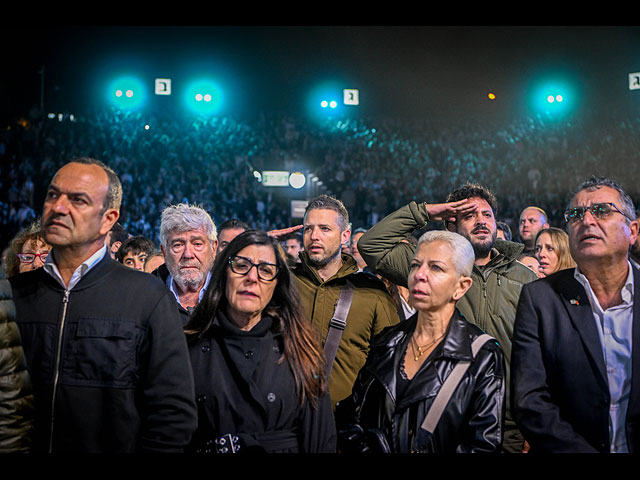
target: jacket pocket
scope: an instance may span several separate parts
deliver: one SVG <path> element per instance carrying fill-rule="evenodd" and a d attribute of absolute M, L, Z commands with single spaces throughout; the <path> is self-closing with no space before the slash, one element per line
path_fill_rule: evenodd
<path fill-rule="evenodd" d="M 81 317 L 76 325 L 75 332 L 72 327 L 69 332 L 68 345 L 63 363 L 63 369 L 66 377 L 73 383 L 99 386 L 132 387 L 136 382 L 138 366 L 136 351 L 140 334 L 134 322 L 124 319 L 114 318 Z"/>

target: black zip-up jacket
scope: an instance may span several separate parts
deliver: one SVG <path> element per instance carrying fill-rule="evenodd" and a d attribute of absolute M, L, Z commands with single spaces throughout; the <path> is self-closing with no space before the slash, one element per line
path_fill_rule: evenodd
<path fill-rule="evenodd" d="M 399 374 L 406 350 L 417 323 L 417 313 L 407 320 L 387 329 L 375 339 L 365 365 L 359 374 L 351 396 L 338 404 L 336 414 L 339 431 L 349 433 L 353 425 L 358 425 L 364 429 L 383 432 L 392 453 L 408 453 L 415 450 L 415 439 L 418 431 L 445 380 L 460 360 L 472 360 L 471 344 L 483 331 L 467 321 L 456 311 L 449 324 L 446 335 L 407 385 L 402 394 L 398 394 Z M 480 350 L 468 369 L 443 412 L 439 422 L 426 448 L 420 451 L 432 453 L 464 453 L 477 452 L 496 453 L 500 451 L 503 433 L 505 388 L 504 355 L 496 341 L 489 341 Z"/>
<path fill-rule="evenodd" d="M 67 293 L 60 283 L 41 268 L 11 278 L 16 312 L 29 372 L 33 382 L 36 411 L 34 451 L 69 452 L 180 452 L 187 445 L 196 426 L 196 414 L 193 380 L 184 333 L 175 300 L 165 286 L 154 276 L 123 266 L 106 255 Z"/>

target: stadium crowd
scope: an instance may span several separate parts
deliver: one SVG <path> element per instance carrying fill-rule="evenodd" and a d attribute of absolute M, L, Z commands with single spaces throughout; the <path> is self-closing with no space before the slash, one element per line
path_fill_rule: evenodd
<path fill-rule="evenodd" d="M 0 144 L 0 219 L 7 277 L 3 301 L 16 301 L 3 324 L 18 323 L 9 333 L 23 397 L 4 410 L 27 439 L 0 431 L 0 451 L 243 452 L 526 452 L 563 451 L 635 452 L 638 446 L 637 368 L 631 369 L 633 297 L 637 258 L 628 255 L 639 231 L 633 200 L 639 197 L 637 163 L 640 117 L 556 118 L 542 115 L 506 120 L 446 122 L 435 120 L 340 118 L 308 119 L 272 113 L 249 119 L 222 117 L 169 118 L 115 110 L 74 117 L 50 118 L 35 114 L 4 129 Z M 604 324 L 600 337 L 607 366 L 604 389 L 591 356 L 598 332 L 581 341 L 567 325 L 564 299 Z M 308 170 L 322 180 L 324 191 L 289 193 L 260 183 L 259 172 L 270 170 Z M 446 386 L 439 381 L 467 362 L 466 387 L 452 392 L 434 424 L 427 424 Z M 619 241 L 607 243 L 607 258 L 582 245 L 601 238 L 589 221 Z M 302 218 L 291 216 L 291 198 L 310 200 Z M 575 393 L 586 390 L 598 395 L 595 408 Z M 61 325 L 58 336 L 46 325 Z M 605 333 L 616 330 L 614 343 Z"/>
<path fill-rule="evenodd" d="M 248 121 L 231 117 L 199 118 L 146 118 L 142 113 L 109 111 L 68 119 L 32 117 L 3 130 L 0 146 L 1 170 L 0 224 L 3 244 L 36 216 L 42 202 L 42 194 L 53 172 L 67 159 L 82 155 L 103 159 L 122 176 L 125 198 L 121 222 L 128 232 L 157 239 L 159 212 L 165 205 L 186 200 L 204 205 L 218 223 L 232 217 L 242 219 L 254 227 L 267 230 L 293 225 L 287 197 L 258 183 L 253 171 L 299 169 L 315 173 L 329 193 L 341 199 L 348 208 L 354 227 L 370 228 L 380 218 L 412 199 L 444 198 L 451 189 L 469 180 L 491 187 L 499 198 L 499 217 L 516 230 L 519 213 L 526 205 L 543 205 L 553 225 L 560 225 L 570 186 L 586 173 L 622 179 L 633 199 L 637 196 L 638 172 L 628 169 L 638 158 L 639 118 L 632 116 L 582 117 L 560 120 L 540 115 L 501 121 L 468 121 L 454 126 L 438 120 L 331 118 L 318 121 L 284 115 L 265 114 Z"/>

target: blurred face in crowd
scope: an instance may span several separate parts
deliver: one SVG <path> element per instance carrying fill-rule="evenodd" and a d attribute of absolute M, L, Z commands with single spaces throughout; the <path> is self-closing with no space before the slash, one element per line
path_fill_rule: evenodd
<path fill-rule="evenodd" d="M 286 239 L 284 247 L 286 253 L 296 259 L 298 259 L 299 254 L 302 249 L 300 242 L 296 239 Z"/>
<path fill-rule="evenodd" d="M 454 303 L 461 298 L 471 285 L 471 279 L 459 274 L 455 268 L 453 248 L 445 241 L 433 241 L 420 244 L 410 265 L 408 280 L 410 299 L 410 304 L 419 311 L 428 312 L 435 312 L 440 311 L 447 305 Z"/>
<path fill-rule="evenodd" d="M 240 228 L 226 228 L 218 233 L 218 242 L 217 253 L 220 253 L 235 237 L 244 232 L 244 230 Z"/>
<path fill-rule="evenodd" d="M 570 251 L 576 263 L 581 266 L 586 262 L 597 260 L 612 262 L 627 258 L 630 247 L 635 243 L 638 235 L 638 220 L 632 221 L 612 207 L 611 213 L 602 218 L 598 218 L 589 211 L 585 211 L 583 219 L 568 223 L 568 228 Z M 586 207 L 598 203 L 612 202 L 621 209 L 621 203 L 618 191 L 608 186 L 603 186 L 594 190 L 583 190 L 577 193 L 572 200 L 571 207 L 581 206 Z"/>
<path fill-rule="evenodd" d="M 345 243 L 349 240 L 350 230 L 346 229 L 342 232 L 339 222 L 339 213 L 330 209 L 318 209 L 309 210 L 305 216 L 303 234 L 304 248 L 312 264 L 318 268 L 325 266 L 333 260 L 340 256 L 341 252 L 341 245 Z"/>
<path fill-rule="evenodd" d="M 546 275 L 540 271 L 540 264 L 537 258 L 533 256 L 526 256 L 519 260 L 522 263 L 534 272 L 540 278 Z"/>
<path fill-rule="evenodd" d="M 100 166 L 91 164 L 69 163 L 61 168 L 53 178 L 47 192 L 43 208 L 42 223 L 43 234 L 47 242 L 54 247 L 65 248 L 75 250 L 91 247 L 103 247 L 105 237 L 117 220 L 119 214 L 116 209 L 107 209 L 103 211 L 104 203 L 108 189 L 108 177 L 106 173 Z"/>
<path fill-rule="evenodd" d="M 142 271 L 144 268 L 145 261 L 147 254 L 146 252 L 140 252 L 136 253 L 130 250 L 124 257 L 122 263 L 126 266 Z"/>
<path fill-rule="evenodd" d="M 51 248 L 42 238 L 27 240 L 23 245 L 20 253 L 18 257 L 20 261 L 18 268 L 20 273 L 37 269 L 43 266 Z"/>
<path fill-rule="evenodd" d="M 157 254 L 155 255 L 149 256 L 145 259 L 144 266 L 143 270 L 148 273 L 150 273 L 157 269 L 160 266 L 165 263 L 164 256 Z"/>
<path fill-rule="evenodd" d="M 473 247 L 477 259 L 483 258 L 488 256 L 497 238 L 497 228 L 493 210 L 487 201 L 477 197 L 469 199 L 470 203 L 475 204 L 477 208 L 473 211 L 463 215 L 458 216 L 456 220 L 456 232 L 462 235 L 469 240 Z"/>
<path fill-rule="evenodd" d="M 203 285 L 207 275 L 213 264 L 217 240 L 211 242 L 203 228 L 181 232 L 174 231 L 167 237 L 167 246 L 161 246 L 167 268 L 178 286 L 184 290 L 193 290 L 198 289 Z"/>
<path fill-rule="evenodd" d="M 532 246 L 538 232 L 544 228 L 548 228 L 548 224 L 545 220 L 545 216 L 538 209 L 532 208 L 527 208 L 521 213 L 519 224 L 519 233 L 521 239 L 525 245 Z"/>
<path fill-rule="evenodd" d="M 270 302 L 278 280 L 273 278 L 277 272 L 275 252 L 271 246 L 254 244 L 247 246 L 239 251 L 234 258 L 238 263 L 237 271 L 244 271 L 248 268 L 245 274 L 237 273 L 229 266 L 227 270 L 227 280 L 225 290 L 226 297 L 228 302 L 227 311 L 232 320 L 244 319 L 237 324 L 243 325 L 259 320 L 262 312 Z M 266 280 L 260 277 L 271 278 Z M 256 267 L 252 266 L 249 262 L 253 263 Z"/>
<path fill-rule="evenodd" d="M 358 232 L 352 236 L 351 254 L 354 258 L 359 268 L 363 269 L 366 265 L 366 263 L 362 257 L 359 253 L 357 245 L 358 240 L 365 234 L 362 232 Z"/>
<path fill-rule="evenodd" d="M 540 265 L 540 271 L 545 277 L 553 273 L 557 270 L 558 262 L 558 253 L 550 235 L 547 233 L 543 233 L 537 237 L 536 243 L 535 253 Z"/>
<path fill-rule="evenodd" d="M 109 255 L 112 257 L 110 258 L 116 259 L 116 254 L 123 242 L 119 241 L 113 241 L 112 243 L 112 238 L 113 232 L 111 231 L 107 233 L 105 240 L 105 245 L 107 246 Z"/>

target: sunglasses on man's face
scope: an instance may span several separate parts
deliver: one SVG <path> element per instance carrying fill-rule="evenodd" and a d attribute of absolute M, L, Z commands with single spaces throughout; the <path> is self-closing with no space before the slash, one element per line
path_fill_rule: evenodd
<path fill-rule="evenodd" d="M 586 212 L 590 211 L 593 216 L 599 219 L 602 219 L 607 217 L 613 213 L 617 212 L 628 218 L 627 215 L 618 208 L 614 203 L 607 202 L 603 203 L 596 203 L 589 206 L 576 206 L 569 209 L 564 212 L 564 218 L 567 223 L 573 223 L 582 220 Z"/>

